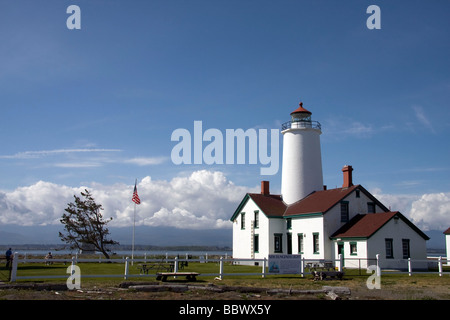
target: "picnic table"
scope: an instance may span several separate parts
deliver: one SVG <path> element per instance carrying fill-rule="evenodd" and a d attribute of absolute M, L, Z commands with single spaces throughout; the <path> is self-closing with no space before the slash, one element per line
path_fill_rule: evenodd
<path fill-rule="evenodd" d="M 320 280 L 324 280 L 328 277 L 333 278 L 337 278 L 341 281 L 344 275 L 344 272 L 336 271 L 312 271 L 313 279 L 315 281 Z"/>
<path fill-rule="evenodd" d="M 157 274 L 156 280 L 160 280 L 163 282 L 167 281 L 167 277 L 172 276 L 185 276 L 188 282 L 189 281 L 196 281 L 196 277 L 200 274 L 196 272 L 162 272 Z"/>
<path fill-rule="evenodd" d="M 306 268 L 315 270 L 318 269 L 325 269 L 330 270 L 334 269 L 334 267 L 332 261 L 324 260 L 320 260 L 316 261 L 306 262 Z"/>
<path fill-rule="evenodd" d="M 157 273 L 161 271 L 167 271 L 172 272 L 174 268 L 174 264 L 172 263 L 168 263 L 160 262 L 158 263 L 150 263 L 138 265 L 137 267 L 140 272 L 141 276 L 143 274 L 149 274 L 147 273 L 151 270 L 155 270 Z"/>

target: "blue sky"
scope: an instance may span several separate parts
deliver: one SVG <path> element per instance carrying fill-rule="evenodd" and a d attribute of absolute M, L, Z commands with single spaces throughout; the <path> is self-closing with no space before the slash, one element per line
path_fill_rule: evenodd
<path fill-rule="evenodd" d="M 450 154 L 448 139 L 450 135 L 450 3 L 446 1 L 264 1 L 248 0 L 232 1 L 206 0 L 175 1 L 76 0 L 14 1 L 0 0 L 0 109 L 0 189 L 5 199 L 23 191 L 19 199 L 40 202 L 39 197 L 25 193 L 39 189 L 38 181 L 75 190 L 83 185 L 104 191 L 116 188 L 126 193 L 136 180 L 155 181 L 161 188 L 175 179 L 190 178 L 194 172 L 203 172 L 216 181 L 212 172 L 221 172 L 219 178 L 238 187 L 239 199 L 263 180 L 270 180 L 272 190 L 279 193 L 281 182 L 281 168 L 276 176 L 259 175 L 261 165 L 174 165 L 169 157 L 175 144 L 170 138 L 175 129 L 184 128 L 192 132 L 195 119 L 202 121 L 204 129 L 278 129 L 301 100 L 322 125 L 322 154 L 324 181 L 330 188 L 342 185 L 342 167 L 347 164 L 354 166 L 354 180 L 412 217 L 415 211 L 413 201 L 433 204 L 440 213 L 434 228 L 442 224 L 450 227 L 450 214 L 446 208 L 450 201 Z M 381 10 L 381 30 L 369 30 L 366 26 L 367 6 L 377 4 Z M 66 8 L 73 3 L 81 8 L 81 30 L 68 30 Z M 128 203 L 119 209 L 112 209 L 117 215 L 125 214 Z M 229 211 L 238 206 L 239 200 L 229 200 Z M 164 207 L 156 207 L 146 213 L 149 218 Z M 417 222 L 428 219 L 416 212 Z M 2 207 L 9 209 L 14 205 L 9 202 Z M 31 205 L 19 213 L 32 211 Z"/>

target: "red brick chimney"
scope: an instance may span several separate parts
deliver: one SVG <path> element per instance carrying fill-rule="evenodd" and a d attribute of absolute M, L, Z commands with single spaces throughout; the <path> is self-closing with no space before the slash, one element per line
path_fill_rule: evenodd
<path fill-rule="evenodd" d="M 261 194 L 265 195 L 269 195 L 270 194 L 269 187 L 269 181 L 261 181 Z"/>
<path fill-rule="evenodd" d="M 352 173 L 353 169 L 352 166 L 347 165 L 345 166 L 344 166 L 342 170 L 343 174 L 343 183 L 342 188 L 347 188 L 353 186 L 352 177 Z"/>

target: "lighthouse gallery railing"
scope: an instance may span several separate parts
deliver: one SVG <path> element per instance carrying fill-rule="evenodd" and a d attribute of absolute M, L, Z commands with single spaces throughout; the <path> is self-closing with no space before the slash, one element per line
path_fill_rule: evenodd
<path fill-rule="evenodd" d="M 297 121 L 289 121 L 282 124 L 282 130 L 284 130 L 294 128 L 308 128 L 317 129 L 321 130 L 321 124 L 317 121 L 304 121 L 301 120 Z"/>

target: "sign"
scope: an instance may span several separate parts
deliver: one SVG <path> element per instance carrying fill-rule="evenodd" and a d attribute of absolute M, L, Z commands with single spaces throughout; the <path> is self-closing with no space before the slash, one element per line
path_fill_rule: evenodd
<path fill-rule="evenodd" d="M 269 256 L 269 273 L 280 274 L 300 274 L 301 259 L 301 255 L 283 255 L 274 254 Z"/>

